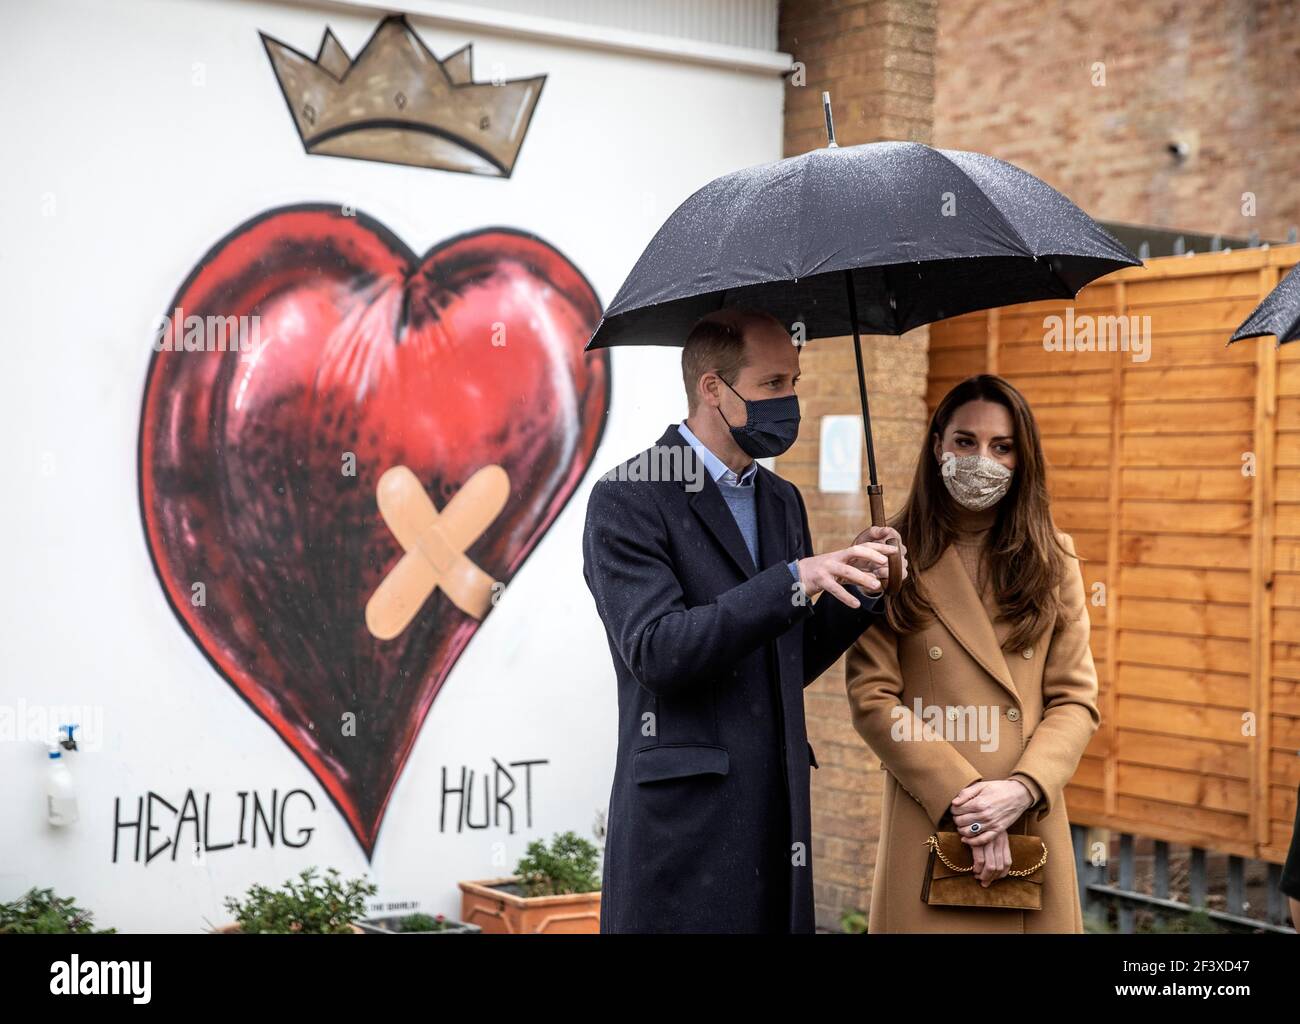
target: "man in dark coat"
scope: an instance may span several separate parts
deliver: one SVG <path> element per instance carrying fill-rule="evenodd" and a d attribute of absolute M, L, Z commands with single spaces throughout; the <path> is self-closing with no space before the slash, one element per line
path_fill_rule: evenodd
<path fill-rule="evenodd" d="M 665 431 L 657 445 L 604 474 L 591 492 L 584 535 L 584 575 L 604 623 L 617 677 L 619 733 L 606 836 L 601 932 L 812 932 L 814 927 L 809 778 L 816 759 L 806 735 L 802 690 L 827 669 L 880 614 L 888 552 L 903 549 L 894 530 L 871 527 L 848 549 L 815 556 L 804 504 L 797 488 L 753 461 L 788 449 L 798 429 L 798 349 L 780 322 L 761 314 L 727 310 L 707 316 L 693 328 L 682 352 L 689 418 Z"/>

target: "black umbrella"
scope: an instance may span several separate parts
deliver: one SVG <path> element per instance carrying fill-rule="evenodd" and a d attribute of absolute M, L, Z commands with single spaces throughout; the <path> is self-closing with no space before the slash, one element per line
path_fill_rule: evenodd
<path fill-rule="evenodd" d="M 585 349 L 638 344 L 681 345 L 699 317 L 725 307 L 749 307 L 769 312 L 807 340 L 853 334 L 870 478 L 868 490 L 873 524 L 884 525 L 883 488 L 878 484 L 859 332 L 896 335 L 925 324 L 975 310 L 1049 298 L 1072 298 L 1089 281 L 1140 261 L 1060 193 L 1014 165 L 977 153 L 936 149 L 917 143 L 883 142 L 847 147 L 836 146 L 828 94 L 823 93 L 829 145 L 802 155 L 741 170 L 713 180 L 683 202 L 656 233 L 606 311 Z M 890 592 L 899 585 L 897 563 L 890 572 Z"/>
<path fill-rule="evenodd" d="M 1287 275 L 1263 300 L 1230 338 L 1227 344 L 1246 338 L 1273 335 L 1277 338 L 1276 346 L 1300 338 L 1300 265 L 1296 266 Z"/>

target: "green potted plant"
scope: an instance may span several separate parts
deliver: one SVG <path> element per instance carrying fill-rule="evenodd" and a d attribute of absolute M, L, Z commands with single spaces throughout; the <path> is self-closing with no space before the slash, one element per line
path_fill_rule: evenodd
<path fill-rule="evenodd" d="M 853 934 L 866 934 L 868 930 L 868 914 L 857 908 L 843 910 L 840 920 L 842 933 Z"/>
<path fill-rule="evenodd" d="M 599 929 L 600 901 L 599 852 L 594 844 L 570 831 L 555 835 L 549 847 L 543 840 L 531 841 L 511 877 L 459 883 L 462 894 L 462 920 L 479 926 L 486 933 L 597 933 Z"/>
<path fill-rule="evenodd" d="M 97 929 L 93 928 L 92 913 L 76 906 L 73 898 L 57 898 L 51 888 L 39 889 L 34 887 L 13 903 L 0 904 L 0 934 L 116 934 L 116 929 Z"/>
<path fill-rule="evenodd" d="M 431 915 L 417 912 L 405 915 L 372 916 L 357 922 L 359 928 L 366 933 L 377 934 L 454 934 L 481 933 L 481 927 L 450 919 L 441 914 Z"/>
<path fill-rule="evenodd" d="M 332 934 L 364 933 L 356 923 L 365 911 L 365 897 L 375 895 L 378 886 L 355 878 L 341 884 L 338 869 L 327 868 L 326 877 L 316 880 L 316 868 L 310 867 L 299 873 L 299 884 L 290 878 L 279 890 L 272 890 L 257 884 L 251 885 L 243 901 L 227 898 L 224 905 L 236 918 L 235 922 L 216 929 L 219 933 Z"/>

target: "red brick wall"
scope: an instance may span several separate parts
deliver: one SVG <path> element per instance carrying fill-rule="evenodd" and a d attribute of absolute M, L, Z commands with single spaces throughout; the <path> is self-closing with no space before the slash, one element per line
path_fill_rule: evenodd
<path fill-rule="evenodd" d="M 947 148 L 978 150 L 1011 161 L 1063 191 L 1095 218 L 1171 228 L 1278 239 L 1300 221 L 1300 190 L 1295 185 L 1300 156 L 1300 93 L 1291 77 L 1300 57 L 1300 6 L 1292 0 L 1187 0 L 1127 3 L 1099 0 L 1046 3 L 1041 0 L 945 0 L 938 8 L 933 144 Z M 1189 143 L 1190 158 L 1177 162 L 1165 147 L 1175 139 Z M 1258 216 L 1242 216 L 1242 195 L 1250 191 L 1258 198 Z M 1094 64 L 1104 64 L 1105 85 L 1093 85 Z"/>

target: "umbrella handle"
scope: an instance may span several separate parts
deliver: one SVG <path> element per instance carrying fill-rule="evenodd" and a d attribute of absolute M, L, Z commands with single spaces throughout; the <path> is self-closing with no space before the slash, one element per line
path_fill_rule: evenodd
<path fill-rule="evenodd" d="M 887 526 L 883 498 L 883 485 L 877 484 L 869 484 L 867 488 L 872 522 L 872 526 Z M 895 596 L 901 588 L 902 578 L 902 557 L 900 552 L 896 552 L 887 556 L 888 560 L 889 572 L 885 593 Z"/>

